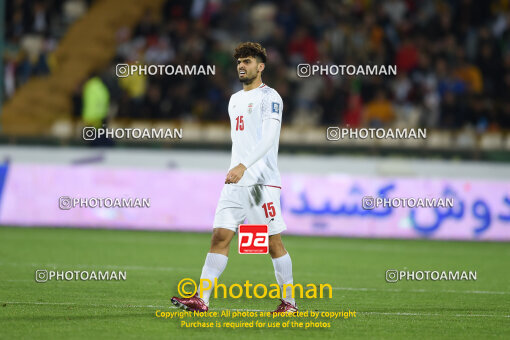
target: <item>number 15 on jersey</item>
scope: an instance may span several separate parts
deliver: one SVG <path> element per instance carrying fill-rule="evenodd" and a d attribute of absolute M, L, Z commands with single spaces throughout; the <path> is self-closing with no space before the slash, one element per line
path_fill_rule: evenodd
<path fill-rule="evenodd" d="M 236 118 L 236 131 L 243 130 L 244 130 L 244 123 L 243 116 L 239 116 L 237 117 Z"/>

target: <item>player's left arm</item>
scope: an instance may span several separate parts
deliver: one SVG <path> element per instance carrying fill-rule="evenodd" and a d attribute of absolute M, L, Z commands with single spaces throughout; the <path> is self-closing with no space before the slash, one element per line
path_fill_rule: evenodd
<path fill-rule="evenodd" d="M 282 101 L 279 95 L 275 93 L 277 95 L 269 95 L 265 96 L 262 102 L 262 135 L 261 139 L 250 152 L 247 157 L 244 157 L 238 165 L 230 170 L 227 176 L 225 183 L 237 183 L 242 177 L 247 168 L 253 165 L 265 155 L 277 141 L 278 133 L 280 128 L 283 105 Z"/>

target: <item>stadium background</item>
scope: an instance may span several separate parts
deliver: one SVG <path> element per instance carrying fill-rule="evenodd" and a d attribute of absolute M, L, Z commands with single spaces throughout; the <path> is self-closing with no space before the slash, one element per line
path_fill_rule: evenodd
<path fill-rule="evenodd" d="M 452 313 L 470 312 L 508 316 L 510 288 L 505 276 L 497 277 L 509 253 L 505 244 L 485 241 L 510 241 L 510 4 L 507 0 L 479 1 L 256 1 L 14 0 L 0 4 L 3 27 L 0 44 L 2 50 L 0 136 L 0 224 L 4 248 L 0 265 L 8 278 L 1 281 L 6 295 L 2 301 L 16 301 L 32 310 L 7 312 L 5 319 L 14 321 L 17 314 L 28 324 L 35 313 L 59 313 L 57 290 L 46 288 L 41 307 L 23 298 L 23 291 L 36 300 L 40 293 L 32 277 L 37 264 L 52 267 L 130 266 L 135 273 L 142 265 L 158 266 L 153 276 L 169 267 L 190 267 L 154 285 L 161 301 L 171 295 L 181 275 L 198 275 L 207 249 L 214 211 L 229 163 L 230 129 L 226 107 L 231 94 L 240 89 L 231 52 L 240 41 L 259 41 L 268 51 L 268 64 L 262 80 L 281 94 L 284 104 L 279 163 L 283 183 L 282 206 L 288 229 L 288 248 L 300 263 L 350 251 L 366 273 L 360 276 L 357 267 L 317 267 L 332 274 L 343 300 L 363 308 L 364 290 L 376 289 L 376 297 L 390 295 L 384 283 L 384 269 L 434 266 L 438 269 L 478 269 L 487 276 L 475 283 L 445 283 L 440 289 L 490 292 L 479 296 L 463 295 L 465 309 L 444 307 L 439 316 L 452 319 L 451 329 L 469 334 L 500 335 L 507 329 L 498 317 L 456 324 Z M 392 208 L 384 217 L 362 211 L 360 198 L 383 193 L 393 197 L 456 197 L 454 210 Z M 427 128 L 426 140 L 355 139 L 327 141 L 326 128 L 332 126 L 392 128 Z M 192 65 L 216 65 L 215 76 L 115 76 L 117 63 Z M 297 77 L 297 64 L 397 65 L 397 76 L 327 76 Z M 83 140 L 83 126 L 103 126 L 111 128 L 182 128 L 183 139 L 115 139 Z M 59 209 L 59 197 L 150 197 L 150 209 Z M 401 299 L 394 305 L 380 303 L 368 316 L 402 311 L 417 312 Z M 174 259 L 152 261 L 151 256 L 179 256 L 171 246 L 197 254 L 180 264 Z M 123 258 L 117 243 L 130 242 L 147 256 Z M 234 260 L 265 270 L 270 284 L 272 272 L 257 259 L 233 256 Z M 165 233 L 96 232 L 87 228 L 169 231 Z M 90 303 L 86 297 L 64 291 L 67 303 Z M 387 251 L 388 258 L 363 268 L 377 251 Z M 378 320 L 373 335 L 392 336 L 381 330 L 393 320 Z M 420 298 L 418 312 L 430 312 L 429 296 Z M 224 275 L 227 282 L 243 273 L 234 263 L 232 272 Z M 455 305 L 455 296 L 444 297 L 428 285 L 437 298 Z M 403 323 L 396 334 L 415 336 Z M 102 244 L 117 250 L 94 253 Z M 436 242 L 429 239 L 470 241 L 466 243 Z M 107 303 L 132 304 L 132 300 L 112 300 Z M 144 242 L 149 239 L 161 248 L 157 251 Z M 296 280 L 306 280 L 313 276 L 311 268 L 307 274 Z M 351 326 L 352 336 L 360 336 L 359 329 Z M 152 305 L 150 296 L 144 296 L 145 305 Z M 404 287 L 422 289 L 421 283 Z M 73 231 L 53 227 L 84 228 Z M 60 239 L 76 247 L 61 246 Z M 8 329 L 14 334 L 22 328 L 14 327 Z M 491 324 L 495 333 L 485 333 Z M 205 234 L 173 233 L 197 231 Z M 113 293 L 105 286 L 106 297 Z M 378 240 L 382 238 L 415 240 Z"/>

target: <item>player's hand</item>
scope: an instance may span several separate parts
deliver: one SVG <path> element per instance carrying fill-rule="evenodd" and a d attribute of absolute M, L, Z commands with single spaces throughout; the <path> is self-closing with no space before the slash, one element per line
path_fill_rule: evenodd
<path fill-rule="evenodd" d="M 240 182 L 239 181 L 242 177 L 247 168 L 241 163 L 240 164 L 233 168 L 229 171 L 226 177 L 225 184 L 236 183 Z"/>

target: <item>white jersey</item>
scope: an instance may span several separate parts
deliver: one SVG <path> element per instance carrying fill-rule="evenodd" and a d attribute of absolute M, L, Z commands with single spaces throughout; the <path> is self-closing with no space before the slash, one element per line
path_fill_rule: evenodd
<path fill-rule="evenodd" d="M 273 89 L 262 83 L 258 88 L 248 91 L 241 90 L 232 95 L 229 102 L 228 110 L 231 122 L 232 156 L 229 170 L 233 168 L 239 164 L 243 158 L 247 157 L 261 139 L 262 135 L 262 121 L 266 119 L 274 119 L 279 121 L 281 127 L 283 107 L 283 103 L 279 94 Z M 274 144 L 264 156 L 247 169 L 239 182 L 233 185 L 246 186 L 251 186 L 257 184 L 262 184 L 281 187 L 281 180 L 279 171 L 277 166 L 278 144 L 280 132 L 279 130 Z"/>

